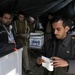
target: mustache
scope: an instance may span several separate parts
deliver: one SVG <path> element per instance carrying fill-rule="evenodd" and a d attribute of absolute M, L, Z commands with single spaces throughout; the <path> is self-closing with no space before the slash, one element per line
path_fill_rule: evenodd
<path fill-rule="evenodd" d="M 61 35 L 55 34 L 55 36 L 59 36 Z"/>

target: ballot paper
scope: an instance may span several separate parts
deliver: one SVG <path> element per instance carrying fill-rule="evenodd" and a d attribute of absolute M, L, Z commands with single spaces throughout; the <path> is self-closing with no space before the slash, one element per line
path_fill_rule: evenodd
<path fill-rule="evenodd" d="M 46 68 L 47 70 L 52 71 L 53 71 L 53 65 L 51 64 L 53 64 L 51 59 L 44 56 L 40 57 L 44 60 L 46 61 L 44 62 L 42 62 L 42 66 Z"/>

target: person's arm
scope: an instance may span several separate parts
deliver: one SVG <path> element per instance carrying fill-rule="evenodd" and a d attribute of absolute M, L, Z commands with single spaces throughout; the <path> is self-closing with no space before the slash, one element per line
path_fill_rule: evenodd
<path fill-rule="evenodd" d="M 69 65 L 68 70 L 67 72 L 70 73 L 74 73 L 75 75 L 75 59 L 73 60 L 68 60 Z"/>
<path fill-rule="evenodd" d="M 41 58 L 42 54 L 44 57 L 45 49 L 45 44 L 44 44 L 40 53 L 39 57 L 37 57 L 36 63 L 38 67 L 41 66 L 42 62 L 46 62 Z"/>
<path fill-rule="evenodd" d="M 70 59 L 64 59 L 57 57 L 51 57 L 53 60 L 53 65 L 56 69 L 56 67 L 61 67 L 66 68 L 66 72 L 70 73 L 75 74 L 75 44 L 72 48 L 72 52 L 69 58 Z"/>
<path fill-rule="evenodd" d="M 75 75 L 75 59 L 72 60 L 72 59 L 65 60 L 61 58 L 57 57 L 51 57 L 52 60 L 53 58 L 53 65 L 55 68 L 60 67 L 66 68 L 66 72 L 70 73 L 74 73 Z"/>
<path fill-rule="evenodd" d="M 71 54 L 72 58 L 71 59 L 67 59 L 67 60 L 69 64 L 68 73 L 74 73 L 75 75 L 75 44 L 73 45 L 71 46 L 73 46 L 72 49 L 72 53 Z M 73 42 L 74 44 L 74 40 L 75 40 L 74 38 Z"/>

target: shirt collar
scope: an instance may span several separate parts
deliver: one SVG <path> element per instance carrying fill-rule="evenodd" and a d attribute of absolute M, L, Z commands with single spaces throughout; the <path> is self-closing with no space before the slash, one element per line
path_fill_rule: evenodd
<path fill-rule="evenodd" d="M 62 42 L 62 44 L 66 47 L 67 47 L 71 39 L 71 37 L 68 33 L 66 37 Z"/>

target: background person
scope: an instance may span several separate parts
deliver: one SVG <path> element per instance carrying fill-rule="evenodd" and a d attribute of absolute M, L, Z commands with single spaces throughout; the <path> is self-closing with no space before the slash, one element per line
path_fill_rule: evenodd
<path fill-rule="evenodd" d="M 48 21 L 46 26 L 46 30 L 45 33 L 46 31 L 45 36 L 45 42 L 47 39 L 51 39 L 53 37 L 53 33 L 51 23 L 51 21 L 53 17 L 52 13 L 49 13 L 48 16 Z"/>
<path fill-rule="evenodd" d="M 28 38 L 27 34 L 28 34 L 30 29 L 29 28 L 27 24 L 27 20 L 25 19 L 24 12 L 23 11 L 19 11 L 18 14 L 18 18 L 15 22 L 14 20 L 15 27 L 15 31 L 17 36 L 17 39 L 18 43 L 23 44 L 23 50 L 22 54 L 23 60 L 23 70 L 24 70 L 26 74 L 32 74 L 32 71 L 31 73 L 29 63 L 28 50 Z"/>
<path fill-rule="evenodd" d="M 35 32 L 35 19 L 34 18 L 30 16 L 28 19 L 28 23 L 27 23 L 30 29 L 30 33 L 33 32 Z"/>

